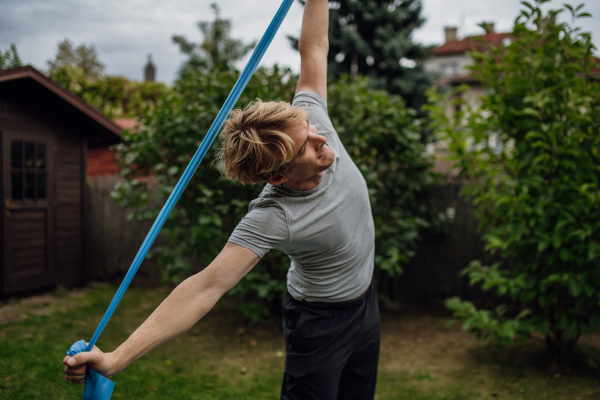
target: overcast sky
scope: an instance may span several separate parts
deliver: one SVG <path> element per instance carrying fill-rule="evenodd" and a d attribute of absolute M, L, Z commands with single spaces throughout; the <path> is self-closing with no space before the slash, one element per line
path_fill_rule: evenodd
<path fill-rule="evenodd" d="M 44 71 L 47 67 L 46 61 L 53 58 L 59 41 L 68 38 L 76 45 L 83 43 L 96 45 L 100 59 L 106 66 L 106 73 L 124 76 L 141 81 L 147 56 L 151 52 L 157 69 L 157 80 L 171 84 L 184 57 L 171 40 L 172 35 L 179 34 L 194 42 L 200 42 L 201 36 L 196 24 L 198 20 L 212 20 L 213 16 L 209 7 L 211 0 L 0 0 L 0 50 L 7 50 L 11 43 L 15 43 L 22 61 Z M 519 0 L 423 0 L 426 24 L 414 34 L 414 41 L 426 44 L 441 44 L 443 40 L 443 27 L 447 25 L 458 26 L 460 37 L 482 33 L 477 23 L 484 21 L 495 21 L 496 31 L 509 31 L 521 7 Z M 247 42 L 260 39 L 282 0 L 217 0 L 223 18 L 231 19 L 233 27 L 232 37 L 242 39 Z M 291 67 L 297 72 L 299 68 L 299 54 L 290 48 L 286 35 L 298 35 L 300 31 L 303 7 L 295 2 L 263 59 L 262 66 L 277 63 Z M 600 0 L 588 0 L 585 10 L 591 13 L 593 18 L 580 19 L 577 25 L 590 32 L 596 46 L 600 35 Z M 552 1 L 545 9 L 559 7 L 564 2 L 575 5 L 581 1 Z M 238 65 L 243 67 L 248 57 Z"/>

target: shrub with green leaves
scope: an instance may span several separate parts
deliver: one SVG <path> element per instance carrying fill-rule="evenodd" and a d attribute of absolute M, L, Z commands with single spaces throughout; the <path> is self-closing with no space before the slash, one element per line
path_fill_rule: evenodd
<path fill-rule="evenodd" d="M 525 8 L 515 22 L 510 44 L 489 48 L 486 52 L 473 54 L 475 61 L 472 71 L 486 91 L 479 109 L 470 105 L 458 95 L 444 96 L 430 90 L 430 111 L 438 134 L 447 140 L 466 183 L 463 194 L 474 201 L 481 228 L 485 234 L 486 248 L 497 255 L 501 261 L 488 267 L 476 261 L 462 272 L 470 277 L 471 284 L 481 283 L 483 290 L 496 292 L 504 303 L 494 311 L 478 309 L 471 303 L 453 297 L 446 303 L 458 319 L 464 319 L 463 328 L 472 330 L 482 337 L 493 337 L 501 344 L 511 343 L 516 337 L 527 338 L 537 330 L 544 335 L 553 360 L 551 369 L 568 369 L 574 347 L 581 334 L 590 335 L 600 321 L 600 77 L 592 75 L 594 49 L 590 34 L 573 27 L 575 19 L 590 15 L 566 5 L 572 15 L 572 24 L 556 22 L 556 16 L 566 9 L 550 10 L 545 16 L 540 7 L 545 1 L 541 0 L 533 4 L 522 2 Z M 443 103 L 452 101 L 457 111 L 452 117 L 444 114 Z"/>
<path fill-rule="evenodd" d="M 17 52 L 16 46 L 13 44 L 11 44 L 9 50 L 3 53 L 0 49 L 0 69 L 6 69 L 18 67 L 22 65 L 20 58 Z"/>
<path fill-rule="evenodd" d="M 414 198 L 432 179 L 424 145 L 420 141 L 419 127 L 410 111 L 399 97 L 368 88 L 366 79 L 351 80 L 347 77 L 330 85 L 328 99 L 331 118 L 349 152 L 364 175 L 369 186 L 377 234 L 377 265 L 392 274 L 398 274 L 413 252 L 421 229 L 430 225 L 431 214 Z M 116 147 L 124 181 L 115 188 L 114 197 L 132 211 L 132 218 L 154 220 L 209 128 L 238 77 L 238 72 L 232 70 L 204 72 L 188 69 L 176 83 L 173 90 L 161 98 L 152 110 L 148 109 L 141 120 L 141 127 L 123 134 L 124 142 Z M 219 143 L 215 141 L 162 230 L 160 243 L 156 243 L 150 255 L 164 271 L 164 280 L 177 282 L 211 262 L 225 244 L 232 231 L 247 211 L 249 203 L 263 188 L 229 181 L 221 174 L 214 160 Z M 285 288 L 289 259 L 279 251 L 271 251 L 229 293 L 244 300 L 240 310 L 255 322 L 260 321 L 272 311 L 279 309 Z M 271 69 L 258 69 L 235 106 L 241 108 L 257 98 L 264 100 L 292 100 L 297 80 L 289 69 L 275 67 Z"/>
<path fill-rule="evenodd" d="M 138 82 L 119 76 L 100 75 L 96 77 L 88 77 L 81 67 L 70 65 L 65 65 L 54 69 L 50 76 L 56 82 L 81 98 L 109 118 L 117 118 L 136 117 L 141 115 L 145 106 L 154 104 L 160 97 L 171 89 L 164 84 L 157 82 Z"/>

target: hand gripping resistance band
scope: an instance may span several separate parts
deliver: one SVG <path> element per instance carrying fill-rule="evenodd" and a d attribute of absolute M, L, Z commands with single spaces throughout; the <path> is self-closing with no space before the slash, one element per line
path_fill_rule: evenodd
<path fill-rule="evenodd" d="M 155 221 L 139 250 L 129 270 L 105 313 L 88 345 L 84 348 L 80 341 L 75 343 L 66 354 L 74 355 L 82 351 L 90 351 L 98 339 L 128 287 L 157 236 L 165 222 L 217 135 L 225 120 L 229 115 L 254 72 L 290 8 L 294 0 L 283 0 L 281 5 L 255 50 L 209 130 Z M 88 374 L 86 378 L 86 386 L 83 399 L 88 400 L 110 399 L 114 385 L 114 383 L 108 379 L 88 368 Z"/>

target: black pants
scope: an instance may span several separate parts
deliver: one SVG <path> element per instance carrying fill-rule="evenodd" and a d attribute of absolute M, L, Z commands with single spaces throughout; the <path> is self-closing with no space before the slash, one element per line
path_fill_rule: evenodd
<path fill-rule="evenodd" d="M 297 301 L 286 292 L 283 302 L 283 312 L 286 353 L 285 370 L 281 394 L 281 400 L 373 400 L 375 391 L 380 342 L 380 323 L 375 286 L 372 282 L 367 291 L 359 298 L 344 302 L 334 303 Z"/>

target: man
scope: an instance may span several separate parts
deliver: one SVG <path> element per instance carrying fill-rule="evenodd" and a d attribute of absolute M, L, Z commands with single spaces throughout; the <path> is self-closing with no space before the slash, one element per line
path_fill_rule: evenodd
<path fill-rule="evenodd" d="M 235 110 L 223 126 L 221 158 L 228 178 L 251 184 L 268 182 L 258 199 L 251 202 L 249 211 L 236 228 L 222 251 L 208 267 L 180 284 L 130 337 L 112 353 L 103 353 L 97 349 L 64 358 L 66 377 L 74 383 L 84 383 L 87 365 L 109 378 L 139 357 L 190 328 L 210 310 L 221 296 L 230 289 L 273 247 L 284 251 L 292 260 L 288 275 L 287 290 L 283 303 L 286 362 L 281 394 L 281 399 L 374 399 L 380 338 L 379 315 L 372 277 L 374 258 L 374 228 L 366 183 L 344 148 L 327 115 L 327 106 L 328 0 L 308 0 L 305 7 L 299 46 L 301 57 L 301 72 L 293 104 L 258 101 L 242 110 Z"/>

